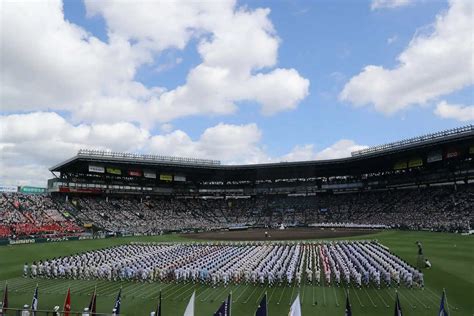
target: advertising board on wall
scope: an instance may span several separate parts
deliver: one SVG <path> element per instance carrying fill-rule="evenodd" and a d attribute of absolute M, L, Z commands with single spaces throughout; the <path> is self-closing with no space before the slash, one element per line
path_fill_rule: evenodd
<path fill-rule="evenodd" d="M 434 152 L 430 153 L 427 157 L 427 162 L 430 163 L 443 160 L 442 159 L 442 152 L 440 151 L 438 152 Z"/>
<path fill-rule="evenodd" d="M 446 156 L 445 154 L 446 159 L 456 158 L 460 156 L 460 152 L 458 150 L 454 149 L 449 149 L 448 151 L 447 149 Z"/>
<path fill-rule="evenodd" d="M 138 177 L 142 176 L 142 172 L 138 170 L 129 170 L 128 173 L 129 176 Z"/>
<path fill-rule="evenodd" d="M 169 181 L 169 182 L 173 181 L 173 176 L 169 174 L 160 174 L 160 180 L 163 181 Z"/>
<path fill-rule="evenodd" d="M 186 180 L 186 176 L 182 175 L 174 175 L 174 181 L 179 182 L 185 182 Z"/>
<path fill-rule="evenodd" d="M 145 178 L 156 179 L 156 173 L 154 171 L 144 170 L 144 176 Z"/>
<path fill-rule="evenodd" d="M 396 163 L 395 162 L 393 169 L 395 170 L 399 170 L 406 169 L 407 167 L 407 161 L 400 161 Z"/>
<path fill-rule="evenodd" d="M 37 187 L 28 186 L 24 186 L 20 187 L 20 193 L 33 194 L 42 194 L 46 192 L 46 188 Z"/>
<path fill-rule="evenodd" d="M 107 167 L 106 169 L 107 173 L 117 175 L 121 175 L 121 173 L 122 173 L 120 169 L 116 168 Z"/>
<path fill-rule="evenodd" d="M 410 159 L 408 163 L 408 167 L 410 168 L 419 167 L 423 165 L 423 160 L 420 158 L 412 158 L 414 159 Z"/>
<path fill-rule="evenodd" d="M 18 187 L 17 186 L 5 185 L 0 185 L 0 192 L 12 192 L 10 193 L 16 192 L 18 191 Z"/>
<path fill-rule="evenodd" d="M 100 173 L 105 173 L 105 171 L 104 167 L 95 165 L 89 165 L 89 172 Z"/>

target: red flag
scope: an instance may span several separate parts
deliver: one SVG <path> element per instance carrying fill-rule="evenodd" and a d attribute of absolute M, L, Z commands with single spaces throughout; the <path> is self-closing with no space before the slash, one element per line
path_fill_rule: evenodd
<path fill-rule="evenodd" d="M 5 289 L 4 294 L 2 306 L 3 309 L 7 309 L 8 307 L 8 287 L 6 282 L 5 287 Z"/>
<path fill-rule="evenodd" d="M 71 311 L 71 303 L 70 288 L 68 288 L 68 289 L 64 305 L 63 310 L 64 314 L 62 315 L 66 316 L 69 316 L 69 312 Z"/>

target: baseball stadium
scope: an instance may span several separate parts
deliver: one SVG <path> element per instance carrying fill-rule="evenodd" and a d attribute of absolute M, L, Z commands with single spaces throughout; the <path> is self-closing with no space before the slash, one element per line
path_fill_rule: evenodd
<path fill-rule="evenodd" d="M 402 309 L 404 315 L 437 315 L 441 304 L 449 315 L 473 315 L 474 261 L 474 240 L 470 224 L 474 214 L 474 125 L 468 125 L 352 152 L 350 157 L 338 159 L 260 164 L 228 165 L 220 161 L 94 150 L 82 150 L 50 167 L 51 176 L 46 188 L 3 186 L 0 203 L 0 279 L 3 315 L 22 315 L 25 310 L 37 315 L 286 315 L 298 304 L 301 315 L 392 315 Z"/>

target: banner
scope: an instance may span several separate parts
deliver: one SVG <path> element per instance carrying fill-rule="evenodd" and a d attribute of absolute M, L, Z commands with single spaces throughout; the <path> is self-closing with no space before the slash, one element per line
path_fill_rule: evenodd
<path fill-rule="evenodd" d="M 101 173 L 105 173 L 105 171 L 104 167 L 101 166 L 89 165 L 89 172 Z"/>
<path fill-rule="evenodd" d="M 449 149 L 449 151 L 448 149 L 445 156 L 447 158 L 445 159 L 456 158 L 460 156 L 460 152 L 458 150 L 454 149 Z"/>
<path fill-rule="evenodd" d="M 423 160 L 420 158 L 412 158 L 414 159 L 410 159 L 408 165 L 409 168 L 419 167 L 423 165 Z"/>
<path fill-rule="evenodd" d="M 160 180 L 163 181 L 173 181 L 173 176 L 169 174 L 160 174 Z"/>
<path fill-rule="evenodd" d="M 17 240 L 11 240 L 10 239 L 9 244 L 13 245 L 22 244 L 28 244 L 35 243 L 35 239 L 19 239 Z"/>
<path fill-rule="evenodd" d="M 18 187 L 17 186 L 1 185 L 0 186 L 0 192 L 16 192 L 18 191 Z"/>
<path fill-rule="evenodd" d="M 153 171 L 149 171 L 145 170 L 144 173 L 144 177 L 147 178 L 156 179 L 156 173 Z"/>
<path fill-rule="evenodd" d="M 427 162 L 430 163 L 443 160 L 442 159 L 442 152 L 440 151 L 438 152 L 434 152 L 430 153 L 427 157 Z"/>
<path fill-rule="evenodd" d="M 406 169 L 407 167 L 407 161 L 400 161 L 396 163 L 395 162 L 393 169 L 396 170 Z"/>
<path fill-rule="evenodd" d="M 121 170 L 116 168 L 112 168 L 108 167 L 109 168 L 106 168 L 107 173 L 111 174 L 120 175 L 122 174 Z"/>
<path fill-rule="evenodd" d="M 184 182 L 186 181 L 186 177 L 182 175 L 175 175 L 174 177 L 174 181 L 179 182 Z"/>
<path fill-rule="evenodd" d="M 142 176 L 142 172 L 138 170 L 129 170 L 128 173 L 129 176 L 139 177 Z"/>
<path fill-rule="evenodd" d="M 19 191 L 22 193 L 29 194 L 41 194 L 46 192 L 46 188 L 36 187 L 26 186 L 22 186 Z"/>
<path fill-rule="evenodd" d="M 97 194 L 102 192 L 102 190 L 101 189 L 91 188 L 76 188 L 60 187 L 59 190 L 59 192 L 64 193 L 93 193 Z"/>

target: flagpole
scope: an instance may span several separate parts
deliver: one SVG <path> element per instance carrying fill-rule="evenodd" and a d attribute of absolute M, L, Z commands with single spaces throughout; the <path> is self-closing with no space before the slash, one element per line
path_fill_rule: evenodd
<path fill-rule="evenodd" d="M 9 308 L 8 307 L 8 299 L 7 294 L 8 296 L 8 280 L 5 281 L 4 294 L 2 300 L 2 311 L 3 313 L 3 309 Z M 4 306 L 5 302 L 5 298 L 7 298 L 7 305 L 7 306 Z"/>
<path fill-rule="evenodd" d="M 266 309 L 266 316 L 268 316 L 268 308 L 267 295 L 267 291 L 265 291 L 265 304 L 267 308 Z"/>
<path fill-rule="evenodd" d="M 446 293 L 445 288 L 443 288 L 444 298 L 445 296 L 446 305 L 448 313 L 449 316 L 449 305 Z"/>
<path fill-rule="evenodd" d="M 96 313 L 92 311 L 94 304 L 95 299 L 96 301 L 96 292 L 97 282 L 94 287 L 94 291 L 91 298 L 90 304 L 90 308 L 89 313 L 90 311 L 91 316 L 94 316 Z"/>
<path fill-rule="evenodd" d="M 66 294 L 63 305 L 62 310 L 63 314 L 64 312 L 64 308 L 66 303 L 67 297 L 67 292 Z M 68 290 L 69 292 L 69 287 Z"/>

